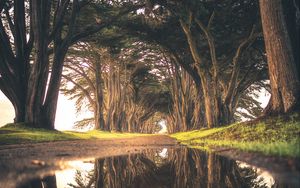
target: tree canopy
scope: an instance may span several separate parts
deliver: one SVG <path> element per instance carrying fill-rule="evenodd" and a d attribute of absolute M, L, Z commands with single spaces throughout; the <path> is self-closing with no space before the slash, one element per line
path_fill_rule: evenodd
<path fill-rule="evenodd" d="M 169 126 L 169 132 L 183 131 L 205 127 L 211 128 L 228 124 L 245 119 L 253 119 L 263 114 L 263 108 L 256 97 L 262 88 L 272 93 L 272 100 L 265 111 L 280 112 L 286 113 L 295 110 L 299 100 L 299 74 L 297 70 L 299 58 L 295 52 L 299 45 L 291 40 L 299 37 L 299 6 L 296 2 L 290 4 L 277 0 L 281 15 L 277 21 L 269 22 L 267 13 L 272 11 L 264 11 L 261 18 L 262 9 L 267 7 L 274 10 L 278 7 L 269 7 L 262 1 L 245 0 L 203 1 L 146 0 L 142 1 L 67 1 L 17 1 L 7 0 L 1 1 L 0 40 L 0 88 L 12 103 L 15 109 L 15 122 L 26 122 L 34 126 L 41 126 L 45 128 L 54 128 L 55 114 L 59 89 L 65 94 L 76 100 L 77 110 L 88 109 L 94 113 L 93 117 L 79 121 L 78 125 L 92 124 L 97 129 L 136 132 L 156 132 L 158 119 L 166 119 Z M 269 36 L 270 24 L 286 23 L 281 25 L 287 31 L 281 42 L 287 45 L 291 59 L 274 62 L 271 48 L 273 41 Z M 280 97 L 283 104 L 276 104 Z M 290 65 L 288 70 L 285 65 Z"/>

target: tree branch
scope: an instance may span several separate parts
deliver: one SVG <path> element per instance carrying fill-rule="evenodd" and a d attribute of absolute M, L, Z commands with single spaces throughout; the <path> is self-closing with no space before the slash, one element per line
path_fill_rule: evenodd
<path fill-rule="evenodd" d="M 84 77 L 89 84 L 91 88 L 95 91 L 96 89 L 91 79 L 87 76 L 85 72 L 83 70 L 82 72 L 76 69 L 71 66 L 67 65 L 64 66 L 76 72 L 81 76 Z M 73 64 L 75 66 L 79 69 L 81 70 L 82 69 L 79 65 Z"/>
<path fill-rule="evenodd" d="M 216 85 L 218 81 L 218 77 L 219 69 L 217 59 L 216 50 L 214 41 L 214 37 L 212 35 L 209 30 L 209 27 L 206 28 L 202 22 L 196 18 L 195 19 L 195 20 L 197 24 L 204 33 L 208 42 L 210 53 L 212 63 L 213 67 L 213 79 Z M 213 12 L 209 20 L 209 24 L 207 25 L 210 25 L 214 17 L 214 12 Z"/>
<path fill-rule="evenodd" d="M 84 28 L 78 33 L 73 36 L 72 35 L 71 44 L 72 44 L 78 41 L 83 38 L 84 38 L 93 34 L 110 25 L 111 25 L 111 23 L 116 21 L 117 20 L 122 16 L 133 11 L 138 9 L 144 6 L 144 4 L 140 4 L 142 5 L 135 5 L 119 12 L 116 16 L 114 16 L 110 19 L 104 22 L 97 24 L 93 24 L 88 26 Z"/>
<path fill-rule="evenodd" d="M 94 102 L 95 103 L 91 96 L 90 95 L 89 91 L 87 90 L 71 78 L 65 75 L 62 75 L 62 77 L 72 83 L 80 89 L 84 94 L 87 98 L 90 104 L 94 106 Z"/>
<path fill-rule="evenodd" d="M 232 61 L 233 66 L 231 74 L 231 77 L 228 86 L 228 88 L 225 94 L 224 101 L 225 103 L 229 103 L 232 99 L 234 91 L 234 90 L 238 89 L 236 87 L 239 71 L 240 66 L 240 62 L 239 59 L 244 49 L 248 43 L 255 39 L 258 35 L 259 34 L 255 34 L 256 25 L 253 25 L 252 29 L 249 35 L 246 39 L 241 42 L 237 49 Z"/>
<path fill-rule="evenodd" d="M 16 29 L 12 21 L 12 19 L 9 13 L 8 9 L 6 9 L 4 10 L 5 14 L 5 15 L 7 19 L 9 26 L 10 29 L 14 38 L 16 38 Z"/>

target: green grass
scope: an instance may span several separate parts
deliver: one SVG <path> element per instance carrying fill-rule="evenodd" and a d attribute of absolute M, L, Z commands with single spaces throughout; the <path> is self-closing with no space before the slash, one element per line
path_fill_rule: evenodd
<path fill-rule="evenodd" d="M 300 114 L 295 114 L 290 116 L 271 118 L 259 121 L 234 124 L 224 127 L 209 129 L 203 129 L 194 131 L 177 133 L 170 135 L 182 143 L 189 146 L 208 150 L 220 147 L 227 147 L 239 149 L 244 151 L 259 152 L 268 155 L 286 156 L 295 157 L 300 157 Z"/>
<path fill-rule="evenodd" d="M 87 139 L 109 139 L 128 138 L 138 136 L 144 136 L 150 134 L 127 133 L 113 133 L 101 131 L 94 130 L 86 132 L 64 131 L 63 132 L 54 130 L 50 130 L 35 128 L 30 128 L 22 124 L 9 124 L 0 128 L 0 145 L 8 144 L 29 143 L 47 142 L 52 141 L 66 140 Z"/>
<path fill-rule="evenodd" d="M 227 147 L 239 149 L 245 151 L 260 152 L 264 154 L 271 155 L 296 157 L 300 157 L 300 114 L 296 114 L 290 116 L 271 118 L 265 120 L 253 122 L 232 124 L 228 126 L 211 129 L 204 129 L 186 132 L 172 134 L 171 137 L 174 137 L 182 143 L 190 147 L 204 149 L 208 150 L 214 148 L 223 147 Z M 22 124 L 8 124 L 0 129 L 0 145 L 8 144 L 27 143 L 47 142 L 51 141 L 66 140 L 111 138 L 115 139 L 120 138 L 128 138 L 136 136 L 142 136 L 150 134 L 124 133 L 113 133 L 94 130 L 86 132 L 60 131 L 31 128 Z"/>

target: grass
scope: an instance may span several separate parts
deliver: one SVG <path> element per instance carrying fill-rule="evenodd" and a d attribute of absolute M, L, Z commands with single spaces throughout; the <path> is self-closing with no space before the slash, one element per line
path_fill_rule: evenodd
<path fill-rule="evenodd" d="M 288 116 L 271 118 L 259 121 L 233 124 L 228 126 L 210 129 L 204 129 L 186 132 L 177 133 L 170 135 L 190 147 L 194 147 L 208 150 L 214 148 L 223 147 L 236 148 L 244 151 L 259 152 L 268 155 L 300 157 L 300 115 L 298 114 Z"/>
<path fill-rule="evenodd" d="M 144 136 L 149 134 L 126 133 L 113 133 L 95 130 L 90 131 L 86 132 L 64 131 L 49 130 L 37 128 L 30 128 L 21 123 L 16 124 L 8 124 L 0 128 L 0 145 L 8 144 L 29 143 L 47 142 L 52 141 L 66 140 L 89 139 L 109 139 L 128 138 L 138 136 Z"/>
<path fill-rule="evenodd" d="M 260 152 L 267 155 L 285 156 L 296 157 L 300 157 L 300 114 L 295 114 L 290 116 L 271 118 L 254 122 L 250 122 L 233 124 L 228 126 L 210 129 L 204 129 L 186 132 L 177 133 L 170 135 L 189 147 L 199 148 L 207 150 L 218 147 L 226 147 L 239 149 L 245 151 Z M 32 128 L 27 127 L 23 124 L 8 124 L 0 129 L 0 145 L 7 144 L 30 143 L 47 142 L 52 141 L 65 140 L 88 139 L 111 138 L 128 138 L 136 136 L 141 136 L 148 135 L 150 134 L 124 133 L 113 133 L 95 130 L 86 132 L 63 131 L 65 132 L 60 131 Z"/>

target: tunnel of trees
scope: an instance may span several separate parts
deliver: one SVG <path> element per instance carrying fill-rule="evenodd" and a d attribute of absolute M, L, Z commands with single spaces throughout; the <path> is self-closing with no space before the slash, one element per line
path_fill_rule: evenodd
<path fill-rule="evenodd" d="M 29 126 L 54 129 L 55 116 L 59 92 L 75 100 L 77 111 L 90 110 L 94 116 L 77 122 L 76 127 L 92 126 L 96 129 L 111 131 L 138 132 L 155 132 L 159 130 L 158 122 L 162 119 L 166 120 L 169 132 L 185 131 L 205 127 L 212 128 L 247 119 L 254 119 L 263 115 L 267 116 L 298 111 L 300 91 L 299 72 L 299 2 L 295 0 L 242 0 L 226 0 L 220 1 L 194 0 L 186 1 L 164 0 L 119 1 L 109 0 L 47 0 L 43 1 L 37 0 L 0 0 L 0 88 L 15 108 L 15 122 L 25 122 Z M 266 108 L 262 108 L 257 96 L 262 89 L 271 93 L 271 98 Z"/>
<path fill-rule="evenodd" d="M 97 159 L 93 160 L 94 166 L 91 170 L 76 170 L 74 177 L 74 182 L 68 184 L 69 187 L 78 188 L 84 187 L 89 188 L 93 187 L 98 188 L 116 188 L 129 186 L 133 188 L 146 187 L 144 188 L 159 187 L 157 188 L 170 187 L 178 188 L 185 187 L 214 187 L 218 188 L 227 187 L 234 187 L 249 188 L 247 187 L 265 188 L 269 187 L 263 178 L 259 177 L 257 170 L 232 160 L 213 154 L 206 155 L 198 150 L 192 150 L 185 147 L 180 149 L 171 149 L 166 156 L 159 156 L 159 154 L 150 150 L 144 152 L 140 154 L 134 154 L 127 156 L 121 156 L 109 157 L 101 159 Z M 29 183 L 31 187 L 56 187 L 55 176 L 49 176 L 41 180 L 34 180 Z M 275 181 L 273 187 L 285 187 L 288 186 L 279 181 Z"/>

